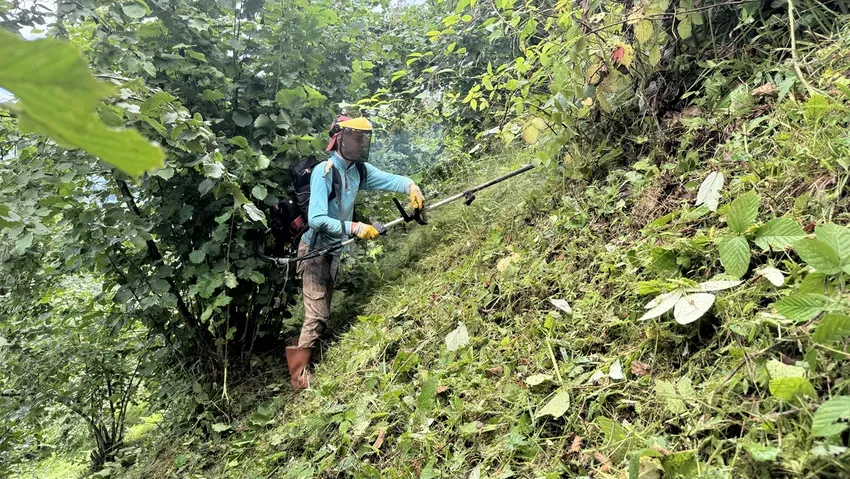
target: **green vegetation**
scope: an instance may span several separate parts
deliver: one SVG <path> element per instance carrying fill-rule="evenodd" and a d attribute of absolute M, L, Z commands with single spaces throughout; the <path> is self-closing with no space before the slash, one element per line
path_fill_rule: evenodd
<path fill-rule="evenodd" d="M 850 34 L 844 2 L 612 1 L 431 1 L 408 7 L 387 1 L 175 2 L 62 2 L 48 34 L 77 45 L 97 77 L 117 84 L 113 94 L 86 121 L 134 129 L 163 146 L 164 166 L 133 179 L 98 160 L 98 151 L 27 125 L 27 91 L 0 121 L 0 474 L 14 477 L 221 478 L 419 477 L 842 478 L 850 474 L 850 298 L 850 202 L 846 194 L 850 163 Z M 340 107 L 370 115 L 380 127 L 377 160 L 385 169 L 414 174 L 432 201 L 532 161 L 537 169 L 477 195 L 471 206 L 455 205 L 434 213 L 428 226 L 408 226 L 348 254 L 330 330 L 317 363 L 315 387 L 293 397 L 282 361 L 282 345 L 300 324 L 297 283 L 255 257 L 252 245 L 286 186 L 288 164 L 325 146 L 327 124 Z M 41 11 L 0 2 L 3 28 L 38 24 Z M 383 197 L 368 196 L 362 204 L 366 216 L 386 219 L 394 213 Z"/>

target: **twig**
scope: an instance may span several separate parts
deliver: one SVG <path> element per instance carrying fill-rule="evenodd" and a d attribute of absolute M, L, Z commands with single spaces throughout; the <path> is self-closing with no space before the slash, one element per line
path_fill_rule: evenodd
<path fill-rule="evenodd" d="M 563 380 L 558 367 L 556 358 L 554 354 L 548 337 L 546 343 L 550 357 L 553 363 L 554 368 L 560 384 L 563 385 Z"/>
<path fill-rule="evenodd" d="M 791 50 L 794 67 L 798 77 L 807 89 L 810 95 L 813 95 L 816 91 L 809 83 L 806 79 L 800 67 L 796 44 L 794 9 L 793 0 L 788 0 L 788 9 L 789 27 L 791 38 Z"/>
<path fill-rule="evenodd" d="M 814 346 L 818 347 L 830 352 L 834 353 L 850 358 L 850 354 L 847 353 L 836 349 L 831 348 L 821 344 L 815 343 L 814 342 Z"/>

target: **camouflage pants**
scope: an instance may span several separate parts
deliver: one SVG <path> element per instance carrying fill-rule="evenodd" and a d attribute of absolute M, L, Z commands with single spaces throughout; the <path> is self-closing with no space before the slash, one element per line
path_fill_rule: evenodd
<path fill-rule="evenodd" d="M 339 255 L 327 255 L 300 262 L 297 272 L 302 274 L 304 307 L 305 315 L 298 343 L 300 348 L 310 348 L 314 347 L 320 336 L 327 327 L 335 278 L 337 274 L 339 263 Z M 309 246 L 301 241 L 298 251 L 299 256 L 307 254 L 309 250 Z"/>

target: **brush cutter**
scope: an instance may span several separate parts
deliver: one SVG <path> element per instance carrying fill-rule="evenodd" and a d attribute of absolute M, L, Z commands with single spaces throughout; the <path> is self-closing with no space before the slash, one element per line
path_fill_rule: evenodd
<path fill-rule="evenodd" d="M 431 211 L 463 198 L 464 204 L 468 206 L 475 200 L 475 193 L 496 184 L 533 169 L 535 165 L 527 164 L 516 170 L 447 198 L 421 209 L 415 209 L 412 213 L 408 213 L 397 199 L 392 200 L 402 216 L 384 224 L 376 223 L 372 224 L 381 234 L 385 234 L 388 229 L 401 223 L 415 222 L 421 225 L 428 225 L 426 211 Z M 337 251 L 355 242 L 358 238 L 353 238 L 342 241 L 338 241 L 312 251 L 305 255 L 293 257 L 276 257 L 265 254 L 262 247 L 267 236 L 271 235 L 272 228 L 268 228 L 257 244 L 256 249 L 257 256 L 264 261 L 283 267 L 302 261 L 311 259 Z"/>

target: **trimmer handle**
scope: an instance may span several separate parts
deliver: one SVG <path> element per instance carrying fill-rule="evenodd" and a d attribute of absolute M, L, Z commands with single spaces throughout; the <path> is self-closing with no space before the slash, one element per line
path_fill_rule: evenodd
<path fill-rule="evenodd" d="M 407 223 L 412 221 L 416 221 L 419 225 L 427 225 L 428 221 L 424 209 L 414 209 L 412 214 L 408 214 L 397 198 L 393 198 L 393 202 L 394 202 L 401 215 L 403 220 Z"/>

